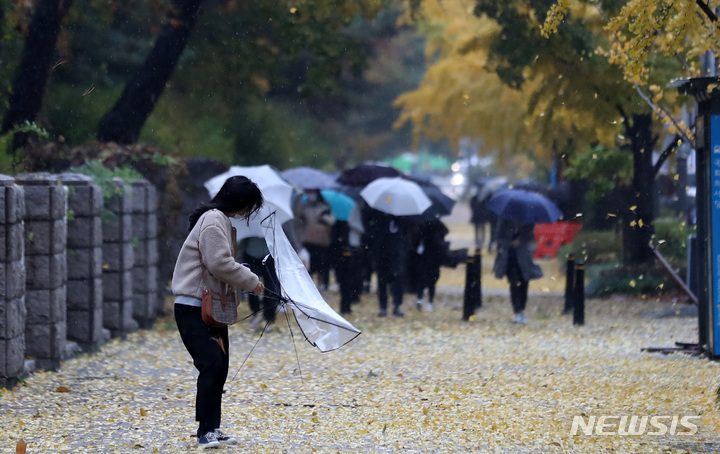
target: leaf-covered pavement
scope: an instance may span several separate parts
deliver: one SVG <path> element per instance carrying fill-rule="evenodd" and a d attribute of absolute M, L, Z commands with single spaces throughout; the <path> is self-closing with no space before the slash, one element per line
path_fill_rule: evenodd
<path fill-rule="evenodd" d="M 681 354 L 667 356 L 641 352 L 642 347 L 697 341 L 697 320 L 690 318 L 645 319 L 642 312 L 668 307 L 671 303 L 654 301 L 588 300 L 585 327 L 574 327 L 569 316 L 561 316 L 562 298 L 549 295 L 530 298 L 527 326 L 514 325 L 507 297 L 487 295 L 475 321 L 461 322 L 462 292 L 443 288 L 434 313 L 416 312 L 408 295 L 405 318 L 376 318 L 377 300 L 368 294 L 349 318 L 364 334 L 338 351 L 322 354 L 305 342 L 294 328 L 297 357 L 285 318 L 263 336 L 244 367 L 225 388 L 223 429 L 240 439 L 239 446 L 218 451 L 275 453 L 284 452 L 446 453 L 451 452 L 555 453 L 586 453 L 715 452 L 720 447 L 717 390 L 720 383 L 720 364 Z M 160 320 L 154 330 L 132 333 L 126 341 L 112 341 L 95 354 L 82 356 L 64 363 L 60 371 L 35 373 L 12 391 L 0 391 L 0 425 L 6 432 L 0 444 L 1 452 L 15 452 L 22 438 L 29 453 L 168 453 L 197 451 L 193 405 L 196 374 L 171 320 Z M 573 416 L 698 415 L 698 434 L 652 435 L 570 435 Z M 244 323 L 231 328 L 231 378 L 260 334 Z M 328 293 L 328 301 L 337 308 L 337 294 Z"/>

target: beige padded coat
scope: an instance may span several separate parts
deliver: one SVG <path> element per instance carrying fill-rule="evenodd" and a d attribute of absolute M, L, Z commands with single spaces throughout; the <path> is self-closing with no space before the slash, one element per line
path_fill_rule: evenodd
<path fill-rule="evenodd" d="M 227 285 L 250 292 L 256 288 L 259 283 L 259 278 L 246 267 L 235 260 L 233 252 L 232 224 L 227 216 L 217 209 L 212 209 L 203 214 L 189 234 L 180 251 L 174 270 L 172 280 L 172 293 L 177 296 L 181 295 L 201 299 L 203 290 L 206 285 L 214 290 L 219 290 Z"/>

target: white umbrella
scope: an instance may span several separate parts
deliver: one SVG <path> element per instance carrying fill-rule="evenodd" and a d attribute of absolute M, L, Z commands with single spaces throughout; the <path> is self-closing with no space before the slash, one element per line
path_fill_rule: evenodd
<path fill-rule="evenodd" d="M 367 202 L 370 207 L 391 215 L 400 216 L 419 215 L 428 209 L 432 203 L 421 187 L 417 183 L 398 177 L 383 177 L 375 180 L 370 183 L 360 192 L 360 196 Z"/>
<path fill-rule="evenodd" d="M 240 175 L 245 176 L 254 182 L 262 192 L 265 202 L 260 211 L 250 218 L 249 229 L 242 221 L 232 220 L 237 229 L 239 239 L 255 236 L 262 237 L 268 228 L 268 216 L 275 212 L 275 222 L 282 224 L 293 218 L 292 203 L 293 194 L 295 190 L 293 186 L 281 176 L 277 170 L 268 165 L 243 167 L 234 165 L 227 171 L 212 178 L 204 184 L 211 198 L 215 196 L 227 179 L 232 176 Z"/>

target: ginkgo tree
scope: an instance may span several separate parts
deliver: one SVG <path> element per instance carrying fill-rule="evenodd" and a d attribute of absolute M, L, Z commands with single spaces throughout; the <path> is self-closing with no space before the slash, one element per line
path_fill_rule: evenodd
<path fill-rule="evenodd" d="M 453 125 L 465 125 L 464 134 L 494 138 L 515 153 L 524 145 L 540 156 L 548 157 L 553 153 L 580 150 L 597 143 L 626 148 L 633 155 L 633 180 L 622 201 L 626 204 L 619 212 L 624 221 L 624 260 L 627 265 L 647 264 L 654 259 L 648 244 L 652 236 L 652 185 L 655 168 L 651 155 L 662 129 L 652 119 L 652 108 L 633 84 L 628 83 L 621 68 L 596 49 L 609 47 L 613 43 L 606 13 L 592 5 L 579 3 L 562 17 L 563 25 L 542 37 L 541 30 L 553 1 L 447 0 L 426 0 L 410 4 L 411 16 L 433 34 L 430 50 L 435 57 L 422 84 L 417 91 L 397 99 L 404 112 L 399 121 L 412 119 L 417 133 L 454 134 Z M 659 71 L 648 76 L 647 83 L 657 87 L 681 66 L 675 61 L 667 59 L 654 62 Z M 494 127 L 506 108 L 498 99 L 510 99 L 517 119 L 514 132 Z M 448 113 L 459 112 L 457 105 L 474 103 L 478 104 L 464 110 L 465 114 L 474 116 L 475 120 L 461 119 Z M 468 73 L 463 79 L 457 75 L 440 77 L 443 70 Z M 488 98 L 486 93 L 503 92 L 503 98 Z M 468 85 L 462 81 L 487 81 Z M 467 60 L 476 60 L 474 67 L 466 64 Z M 556 7 L 556 18 L 563 11 Z M 482 109 L 482 99 L 489 104 Z M 614 1 L 616 10 L 622 3 Z M 485 28 L 477 27 L 486 22 Z"/>

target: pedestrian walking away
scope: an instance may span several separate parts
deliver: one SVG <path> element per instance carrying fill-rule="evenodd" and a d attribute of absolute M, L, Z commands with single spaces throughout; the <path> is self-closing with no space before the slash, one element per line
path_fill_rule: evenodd
<path fill-rule="evenodd" d="M 201 315 L 201 298 L 206 285 L 210 287 L 224 285 L 259 295 L 264 292 L 264 285 L 251 270 L 234 259 L 235 233 L 229 217 L 247 221 L 263 204 L 263 194 L 252 181 L 243 176 L 234 176 L 227 179 L 219 191 L 211 201 L 196 208 L 189 217 L 189 233 L 179 252 L 172 279 L 172 292 L 176 297 L 174 307 L 175 318 L 182 341 L 192 358 L 198 372 L 196 400 L 196 420 L 199 424 L 197 431 L 198 443 L 201 448 L 210 448 L 238 443 L 234 437 L 226 435 L 220 430 L 223 387 L 227 379 L 229 362 L 228 326 L 214 327 L 206 325 Z"/>
<path fill-rule="evenodd" d="M 417 295 L 417 309 L 422 311 L 424 303 L 424 293 L 427 288 L 428 300 L 423 310 L 431 313 L 434 309 L 434 301 L 436 284 L 440 276 L 440 270 L 446 250 L 444 238 L 449 232 L 447 228 L 440 219 L 436 218 L 418 220 L 413 232 L 410 251 L 407 263 L 408 285 Z"/>
<path fill-rule="evenodd" d="M 406 264 L 410 246 L 409 242 L 410 222 L 406 217 L 388 215 L 377 210 L 371 210 L 371 218 L 368 223 L 367 229 L 369 234 L 370 249 L 377 275 L 377 292 L 379 307 L 378 315 L 382 317 L 387 316 L 388 304 L 388 287 L 390 287 L 394 307 L 392 312 L 394 316 L 400 317 L 405 316 L 401 309 L 405 285 L 406 273 Z"/>
<path fill-rule="evenodd" d="M 534 236 L 534 225 L 522 223 L 501 218 L 498 223 L 497 230 L 497 253 L 493 268 L 495 276 L 499 279 L 507 276 L 509 284 L 511 301 L 514 314 L 514 323 L 527 324 L 525 313 L 527 301 L 529 280 L 538 279 L 543 276 L 541 268 L 532 261 Z"/>

